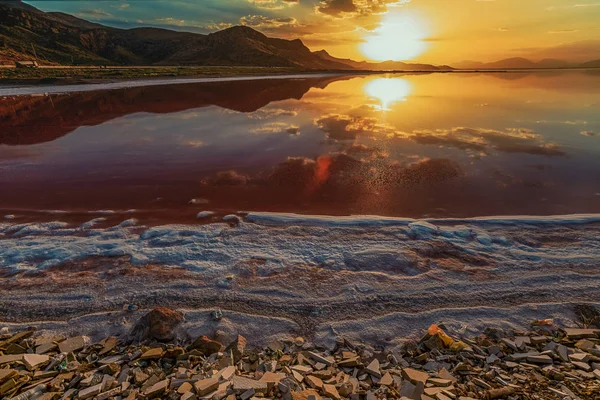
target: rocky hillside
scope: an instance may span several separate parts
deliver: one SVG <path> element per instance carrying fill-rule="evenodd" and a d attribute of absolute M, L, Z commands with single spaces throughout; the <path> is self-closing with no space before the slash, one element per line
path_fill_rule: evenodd
<path fill-rule="evenodd" d="M 46 13 L 18 0 L 0 0 L 0 62 L 35 59 L 36 55 L 43 64 L 90 65 L 183 65 L 295 67 L 305 69 L 330 69 L 341 70 L 364 69 L 439 69 L 430 65 L 411 65 L 400 63 L 380 68 L 375 64 L 338 59 L 325 52 L 311 52 L 300 39 L 290 40 L 271 38 L 249 27 L 238 26 L 207 35 L 153 28 L 119 29 L 92 23 L 64 13 Z"/>

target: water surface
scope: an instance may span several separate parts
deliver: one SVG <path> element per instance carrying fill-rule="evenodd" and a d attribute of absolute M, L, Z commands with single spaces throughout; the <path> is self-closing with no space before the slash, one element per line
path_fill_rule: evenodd
<path fill-rule="evenodd" d="M 308 77 L 295 79 L 189 83 L 33 96 L 10 96 L 0 99 L 0 208 L 6 214 L 42 210 L 62 210 L 84 213 L 95 210 L 135 210 L 161 220 L 192 221 L 198 211 L 274 211 L 334 215 L 363 214 L 412 217 L 465 217 L 489 215 L 600 213 L 600 73 L 591 71 L 572 71 L 563 73 L 431 74 Z"/>

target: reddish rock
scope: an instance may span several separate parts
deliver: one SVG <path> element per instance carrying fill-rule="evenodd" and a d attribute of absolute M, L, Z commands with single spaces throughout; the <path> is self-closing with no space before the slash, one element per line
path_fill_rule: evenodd
<path fill-rule="evenodd" d="M 130 335 L 133 340 L 140 341 L 147 339 L 152 339 L 164 342 L 172 341 L 175 337 L 175 330 L 183 320 L 183 316 L 179 313 L 173 310 L 164 307 L 160 307 L 153 310 L 140 319 L 133 329 Z"/>
<path fill-rule="evenodd" d="M 219 352 L 223 346 L 222 344 L 216 341 L 210 339 L 206 336 L 200 336 L 188 347 L 188 351 L 197 350 L 204 354 L 208 356 L 215 353 Z"/>
<path fill-rule="evenodd" d="M 240 361 L 244 353 L 247 342 L 246 338 L 240 335 L 239 334 L 235 341 L 228 345 L 224 353 L 230 354 L 230 351 L 233 355 L 234 361 L 236 363 Z"/>

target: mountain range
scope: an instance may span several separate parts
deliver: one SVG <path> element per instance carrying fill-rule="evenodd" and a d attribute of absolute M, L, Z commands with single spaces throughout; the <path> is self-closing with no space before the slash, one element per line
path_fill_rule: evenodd
<path fill-rule="evenodd" d="M 600 60 L 595 60 L 584 63 L 572 63 L 567 61 L 554 59 L 544 59 L 537 62 L 524 58 L 517 57 L 500 60 L 495 62 L 485 63 L 474 61 L 463 61 L 452 65 L 456 68 L 461 69 L 479 70 L 490 69 L 550 69 L 573 68 L 600 68 Z"/>
<path fill-rule="evenodd" d="M 336 58 L 323 51 L 312 52 L 300 39 L 288 40 L 269 37 L 249 27 L 237 26 L 206 35 L 153 28 L 120 29 L 89 22 L 68 14 L 53 12 L 44 12 L 19 0 L 0 0 L 0 61 L 30 60 L 38 58 L 42 64 L 89 65 L 194 65 L 221 66 L 259 66 L 288 67 L 304 69 L 351 70 L 359 69 L 372 70 L 451 70 L 446 66 L 439 67 L 427 64 L 411 64 L 398 62 L 370 63 Z"/>

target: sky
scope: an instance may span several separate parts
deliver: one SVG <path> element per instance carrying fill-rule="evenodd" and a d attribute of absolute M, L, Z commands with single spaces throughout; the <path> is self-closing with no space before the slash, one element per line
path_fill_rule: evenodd
<path fill-rule="evenodd" d="M 63 11 L 88 20 L 122 28 L 151 26 L 202 33 L 208 33 L 236 25 L 250 26 L 270 36 L 291 39 L 300 38 L 312 51 L 324 49 L 334 56 L 359 60 L 392 60 L 447 64 L 468 60 L 488 62 L 511 57 L 525 57 L 535 60 L 554 58 L 578 62 L 600 59 L 600 0 L 92 0 L 27 0 L 29 4 L 46 11 Z"/>

